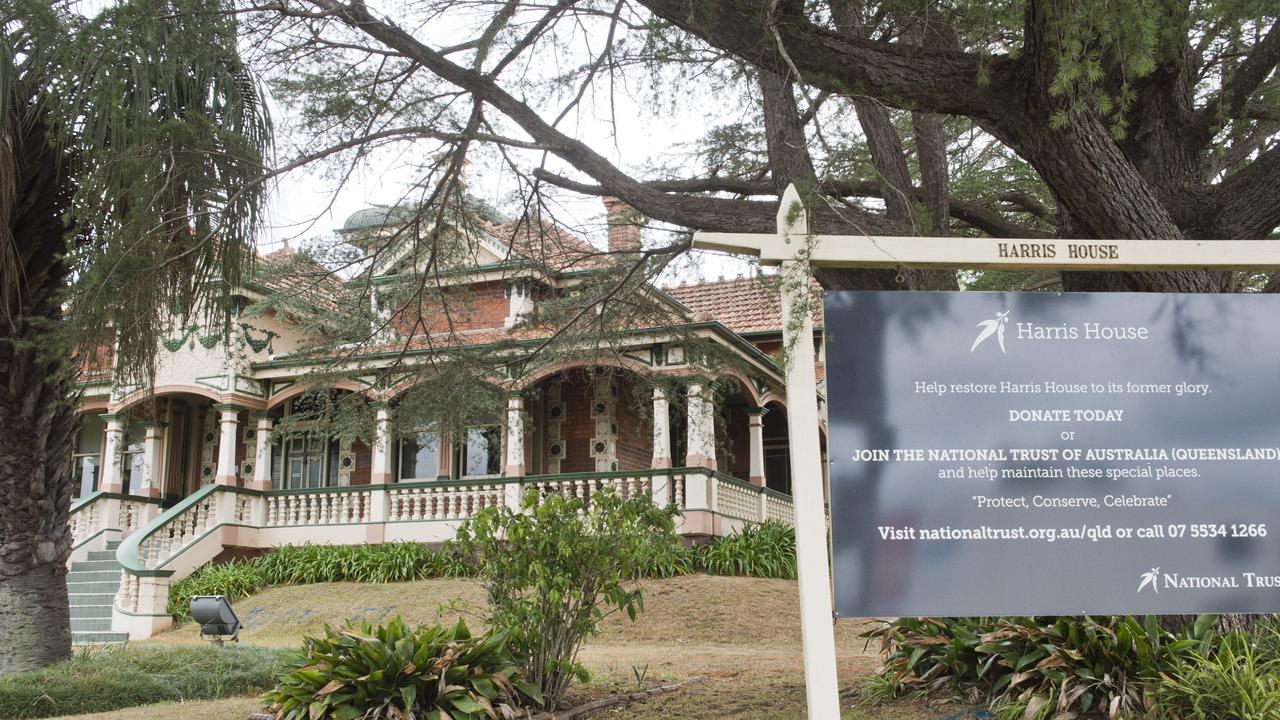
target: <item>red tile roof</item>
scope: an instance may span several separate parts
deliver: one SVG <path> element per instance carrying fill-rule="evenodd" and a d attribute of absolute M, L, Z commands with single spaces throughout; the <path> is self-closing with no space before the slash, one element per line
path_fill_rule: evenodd
<path fill-rule="evenodd" d="M 667 288 L 666 291 L 692 310 L 696 320 L 715 320 L 737 333 L 782 332 L 781 305 L 777 275 L 741 278 Z M 812 281 L 815 321 L 819 326 L 822 322 L 822 290 L 816 281 Z"/>
<path fill-rule="evenodd" d="M 525 259 L 545 266 L 554 271 L 567 271 L 599 267 L 609 262 L 609 256 L 582 239 L 542 219 L 526 218 L 501 224 L 485 224 L 484 229 L 501 243 L 511 248 L 513 253 Z"/>
<path fill-rule="evenodd" d="M 335 273 L 309 257 L 296 253 L 287 246 L 259 258 L 253 273 L 254 279 L 269 290 L 310 304 L 322 310 L 337 311 L 343 288 L 343 282 Z"/>

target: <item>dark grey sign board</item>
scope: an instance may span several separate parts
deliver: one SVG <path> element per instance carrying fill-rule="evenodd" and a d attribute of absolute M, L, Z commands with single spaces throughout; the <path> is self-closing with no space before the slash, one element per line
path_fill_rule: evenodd
<path fill-rule="evenodd" d="M 1162 614 L 1280 611 L 1280 297 L 1257 295 L 831 292 L 824 298 L 835 607 L 838 616 Z"/>

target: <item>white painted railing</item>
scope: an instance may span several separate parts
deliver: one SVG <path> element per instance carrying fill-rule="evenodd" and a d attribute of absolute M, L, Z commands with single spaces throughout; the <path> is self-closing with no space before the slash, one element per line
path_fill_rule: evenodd
<path fill-rule="evenodd" d="M 554 475 L 531 476 L 522 480 L 522 488 L 535 488 L 546 494 L 557 494 L 563 497 L 582 500 L 588 503 L 594 494 L 606 489 L 611 490 L 625 500 L 652 493 L 652 474 L 646 471 L 642 473 L 625 473 Z"/>
<path fill-rule="evenodd" d="M 761 511 L 760 488 L 731 481 L 720 475 L 713 475 L 711 483 L 711 509 L 724 516 L 758 522 L 763 520 Z"/>
<path fill-rule="evenodd" d="M 105 498 L 90 498 L 90 502 L 85 503 L 78 507 L 73 506 L 69 519 L 69 526 L 73 547 L 78 546 L 101 529 L 100 518 L 100 512 L 105 504 Z"/>
<path fill-rule="evenodd" d="M 108 541 L 127 537 L 147 522 L 152 515 L 158 511 L 158 499 L 103 492 L 98 492 L 73 504 L 68 517 L 73 549 L 68 562 L 83 560 L 89 551 L 104 549 Z"/>
<path fill-rule="evenodd" d="M 215 495 L 211 494 L 196 502 L 143 539 L 139 546 L 139 557 L 147 569 L 155 569 L 171 557 L 178 554 L 189 545 L 207 533 L 215 525 L 216 515 Z"/>
<path fill-rule="evenodd" d="M 474 485 L 449 483 L 415 483 L 407 486 L 397 485 L 387 485 L 387 521 L 392 522 L 457 520 L 469 518 L 486 508 L 503 506 L 505 502 L 505 488 L 504 484 L 484 483 Z"/>
<path fill-rule="evenodd" d="M 368 485 L 321 491 L 302 491 L 267 494 L 266 527 L 281 527 L 317 525 L 342 525 L 369 522 L 371 518 L 371 491 Z"/>

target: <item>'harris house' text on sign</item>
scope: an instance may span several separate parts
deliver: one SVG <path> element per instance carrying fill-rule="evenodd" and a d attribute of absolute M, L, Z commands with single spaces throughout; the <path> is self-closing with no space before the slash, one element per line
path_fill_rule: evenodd
<path fill-rule="evenodd" d="M 844 616 L 1264 612 L 1280 610 L 1280 429 L 1280 296 L 835 292 L 826 297 L 832 522 L 837 614 Z"/>

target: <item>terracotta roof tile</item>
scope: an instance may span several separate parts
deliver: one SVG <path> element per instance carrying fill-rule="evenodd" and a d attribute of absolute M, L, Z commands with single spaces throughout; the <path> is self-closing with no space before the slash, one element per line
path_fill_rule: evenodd
<path fill-rule="evenodd" d="M 339 299 L 343 290 L 343 282 L 331 271 L 311 258 L 297 253 L 287 247 L 260 257 L 253 273 L 254 279 L 268 290 L 288 295 L 309 303 L 322 310 L 337 311 Z"/>
<path fill-rule="evenodd" d="M 782 331 L 781 310 L 777 274 L 769 276 L 741 278 L 667 288 L 665 291 L 690 308 L 696 317 L 716 320 L 736 333 L 777 332 Z M 815 323 L 822 324 L 822 290 L 815 280 L 811 285 L 815 301 Z"/>

